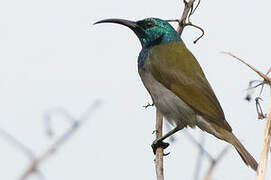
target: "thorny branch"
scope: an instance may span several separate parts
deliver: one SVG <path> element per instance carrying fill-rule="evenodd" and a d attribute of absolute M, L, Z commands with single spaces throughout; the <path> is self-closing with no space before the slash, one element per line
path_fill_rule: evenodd
<path fill-rule="evenodd" d="M 4 131 L 0 129 L 0 133 L 8 140 L 11 142 L 27 155 L 31 161 L 29 165 L 22 175 L 21 175 L 19 179 L 22 180 L 26 179 L 28 177 L 32 174 L 38 175 L 37 176 L 41 179 L 45 179 L 44 176 L 39 169 L 39 165 L 50 157 L 59 149 L 61 145 L 71 138 L 71 137 L 90 117 L 94 111 L 95 110 L 100 106 L 100 101 L 97 100 L 97 101 L 92 104 L 89 109 L 78 118 L 74 118 L 64 109 L 60 108 L 50 111 L 46 114 L 45 115 L 45 120 L 47 125 L 46 130 L 47 128 L 47 134 L 49 131 L 49 135 L 53 135 L 52 129 L 50 125 L 50 123 L 52 116 L 56 114 L 60 114 L 64 116 L 66 119 L 72 123 L 71 127 L 65 132 L 47 149 L 39 156 L 35 156 L 35 154 L 28 147 L 24 145 L 18 140 L 9 134 Z"/>

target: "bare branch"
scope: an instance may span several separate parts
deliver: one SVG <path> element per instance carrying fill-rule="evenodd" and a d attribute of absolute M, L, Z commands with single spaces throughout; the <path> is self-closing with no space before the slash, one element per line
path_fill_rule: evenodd
<path fill-rule="evenodd" d="M 266 125 L 264 131 L 264 137 L 262 151 L 260 157 L 260 161 L 257 169 L 256 180 L 264 180 L 266 169 L 268 156 L 269 152 L 271 137 L 271 91 L 270 94 L 270 104 L 269 111 L 267 115 L 267 120 Z M 233 57 L 246 65 L 255 72 L 261 77 L 263 78 L 263 80 L 262 84 L 268 84 L 271 90 L 271 79 L 267 76 L 271 71 L 271 67 L 266 74 L 263 73 L 258 70 L 241 59 L 228 52 L 222 52 L 229 55 Z M 258 112 L 258 117 L 259 115 L 261 119 L 263 117 L 266 115 L 263 115 L 261 108 L 259 105 L 259 102 L 257 102 L 257 97 L 256 99 L 256 107 Z M 262 88 L 261 90 L 260 94 L 261 96 Z M 260 116 L 259 114 L 260 112 L 261 114 Z"/>
<path fill-rule="evenodd" d="M 196 6 L 193 11 L 192 10 L 189 16 L 189 23 L 190 21 L 190 16 L 193 15 L 199 6 L 201 2 L 201 0 L 199 0 Z"/>
<path fill-rule="evenodd" d="M 204 34 L 204 30 L 200 27 L 196 25 L 194 25 L 191 21 L 191 17 L 195 12 L 199 6 L 200 4 L 200 0 L 198 2 L 195 8 L 193 10 L 195 0 L 191 0 L 188 2 L 185 1 L 187 0 L 184 0 L 184 3 L 185 5 L 181 19 L 178 20 L 179 25 L 177 29 L 177 32 L 181 35 L 185 26 L 191 26 L 196 28 L 200 30 L 202 33 L 194 42 L 194 44 L 198 42 L 197 41 L 203 37 L 205 33 Z M 185 21 L 187 20 L 188 22 Z"/>
<path fill-rule="evenodd" d="M 31 151 L 32 150 L 23 144 L 18 140 L 14 137 L 2 129 L 0 129 L 0 133 L 2 134 L 4 138 L 11 142 L 28 157 L 30 161 L 37 161 L 35 160 L 35 156 L 34 153 Z M 38 179 L 45 180 L 45 178 L 41 171 L 35 168 L 35 169 L 32 167 L 27 169 L 31 169 L 32 172 L 38 177 L 40 178 Z"/>
<path fill-rule="evenodd" d="M 194 180 L 198 180 L 199 178 L 199 174 L 201 169 L 202 161 L 204 154 L 204 150 L 203 152 L 205 141 L 205 136 L 203 131 L 201 134 L 200 143 L 202 147 L 203 148 L 199 148 L 198 155 L 196 163 L 196 166 L 194 170 Z"/>
<path fill-rule="evenodd" d="M 197 145 L 200 150 L 201 151 L 205 154 L 210 161 L 213 161 L 214 159 L 208 151 L 204 149 L 204 148 L 201 143 L 198 142 L 187 130 L 183 130 L 184 134 L 196 145 Z"/>
<path fill-rule="evenodd" d="M 71 117 L 67 111 L 60 108 L 58 113 L 62 114 L 65 117 L 69 119 L 69 121 L 73 120 L 73 122 L 70 128 L 62 135 L 47 149 L 38 157 L 33 159 L 28 167 L 19 179 L 22 180 L 26 179 L 27 177 L 33 173 L 37 173 L 41 176 L 42 175 L 38 169 L 38 167 L 42 162 L 46 160 L 54 154 L 58 149 L 64 143 L 71 138 L 72 135 L 89 119 L 91 114 L 99 107 L 100 103 L 101 102 L 97 101 L 91 105 L 90 108 L 77 119 Z M 51 112 L 57 113 L 57 111 L 53 111 Z M 44 116 L 47 117 L 51 117 L 49 116 Z"/>
<path fill-rule="evenodd" d="M 203 37 L 205 33 L 203 29 L 202 28 L 198 26 L 193 24 L 190 19 L 193 14 L 194 14 L 200 3 L 200 0 L 198 2 L 195 8 L 193 10 L 195 0 L 191 0 L 188 2 L 187 2 L 184 0 L 184 3 L 185 5 L 183 13 L 181 19 L 177 19 L 165 20 L 168 22 L 177 22 L 179 25 L 177 29 L 177 31 L 179 34 L 180 35 L 182 34 L 184 27 L 189 26 L 191 26 L 195 28 L 200 30 L 202 34 L 195 40 L 193 42 L 194 44 L 198 42 L 197 41 Z M 187 21 L 189 22 L 186 22 Z"/>
<path fill-rule="evenodd" d="M 231 146 L 229 145 L 227 145 L 213 161 L 211 161 L 211 164 L 204 178 L 204 180 L 210 180 L 211 178 L 212 172 L 213 174 L 214 169 L 218 163 L 225 155 L 227 153 Z"/>
<path fill-rule="evenodd" d="M 200 30 L 202 34 L 195 40 L 193 42 L 194 44 L 198 42 L 197 41 L 203 37 L 205 33 L 203 29 L 200 27 L 191 23 L 191 22 L 188 23 L 184 25 L 187 26 L 191 26 L 196 28 Z"/>
<path fill-rule="evenodd" d="M 157 147 L 155 161 L 155 165 L 157 180 L 164 180 L 163 165 L 163 158 L 164 154 L 163 152 L 163 148 L 159 147 L 158 149 Z M 163 121 L 163 117 L 161 113 L 160 113 L 158 109 L 156 109 L 156 140 L 162 137 Z"/>
<path fill-rule="evenodd" d="M 258 119 L 261 119 L 259 120 L 266 118 L 266 115 L 264 115 L 262 108 L 259 101 L 259 100 L 263 101 L 262 100 L 260 97 L 256 97 L 258 98 L 255 98 L 256 106 L 257 113 L 258 115 Z"/>
<path fill-rule="evenodd" d="M 262 151 L 260 157 L 259 166 L 258 164 L 257 174 L 255 179 L 258 180 L 264 180 L 266 169 L 268 156 L 269 152 L 271 136 L 271 94 L 270 96 L 270 104 L 269 111 L 267 115 L 266 125 L 264 131 L 264 139 Z"/>
<path fill-rule="evenodd" d="M 249 67 L 251 69 L 255 72 L 267 82 L 267 83 L 271 84 L 271 79 L 265 74 L 261 72 L 249 64 L 245 62 L 245 61 L 241 59 L 229 52 L 221 52 L 228 55 L 229 55 L 238 60 Z"/>
<path fill-rule="evenodd" d="M 32 152 L 30 148 L 29 148 L 14 137 L 2 129 L 0 129 L 0 135 L 1 133 L 3 137 L 12 143 L 20 150 L 31 160 L 33 160 L 35 156 L 33 152 Z"/>
<path fill-rule="evenodd" d="M 185 4 L 183 12 L 180 20 L 178 20 L 179 24 L 178 29 L 177 27 L 177 32 L 181 35 L 185 26 L 187 17 L 188 17 L 190 11 L 192 11 L 193 5 L 195 1 L 196 0 L 189 0 L 189 2 L 186 2 L 186 0 L 184 0 L 184 4 Z"/>
<path fill-rule="evenodd" d="M 55 108 L 50 110 L 46 113 L 45 112 L 44 119 L 45 123 L 46 133 L 49 137 L 51 137 L 55 134 L 54 133 L 52 126 L 52 121 L 51 123 L 53 116 L 59 115 L 61 116 L 66 120 L 72 123 L 75 121 L 75 118 L 72 117 L 67 110 L 61 107 L 57 107 L 59 108 Z"/>

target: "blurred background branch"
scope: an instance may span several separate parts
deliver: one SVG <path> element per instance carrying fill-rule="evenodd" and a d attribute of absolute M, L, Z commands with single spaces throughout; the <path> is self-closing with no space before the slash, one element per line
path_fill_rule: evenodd
<path fill-rule="evenodd" d="M 204 132 L 203 131 L 202 133 L 201 131 L 200 141 L 200 145 L 201 143 L 202 148 L 198 148 L 198 153 L 196 161 L 196 163 L 194 171 L 194 178 L 192 179 L 197 180 L 199 179 L 199 174 L 201 170 L 202 165 L 202 161 L 204 154 L 205 137 Z"/>
<path fill-rule="evenodd" d="M 201 134 L 200 140 L 199 142 L 195 139 L 193 135 L 192 135 L 186 130 L 184 130 L 184 133 L 189 140 L 195 145 L 197 146 L 199 153 L 198 151 L 198 155 L 195 168 L 194 171 L 194 180 L 198 180 L 199 178 L 199 174 L 201 169 L 201 165 L 203 157 L 206 156 L 210 162 L 211 163 L 206 174 L 204 178 L 204 180 L 210 180 L 212 174 L 214 170 L 214 169 L 218 163 L 226 153 L 227 153 L 231 146 L 230 145 L 226 145 L 225 147 L 217 157 L 218 158 L 214 158 L 204 147 L 205 139 L 205 135 L 203 131 Z"/>
<path fill-rule="evenodd" d="M 60 147 L 62 145 L 70 139 L 74 133 L 78 131 L 81 126 L 85 124 L 86 121 L 90 119 L 91 116 L 94 112 L 100 105 L 101 104 L 99 100 L 96 100 L 79 118 L 75 118 L 71 116 L 69 112 L 63 108 L 59 108 L 53 109 L 47 112 L 44 117 L 45 117 L 46 127 L 46 132 L 51 136 L 54 134 L 52 129 L 51 122 L 53 119 L 54 115 L 59 114 L 63 116 L 71 125 L 61 136 L 54 141 L 54 143 L 45 150 L 38 156 L 35 155 L 30 148 L 26 146 L 14 137 L 6 132 L 0 128 L 0 132 L 5 139 L 11 142 L 21 151 L 29 158 L 30 162 L 28 166 L 21 176 L 19 178 L 20 180 L 24 180 L 32 174 L 34 174 L 41 179 L 45 179 L 45 177 L 41 171 L 39 169 L 40 164 L 51 157 Z"/>
<path fill-rule="evenodd" d="M 211 176 L 213 172 L 215 167 L 225 155 L 228 151 L 230 149 L 231 145 L 226 145 L 225 147 L 220 153 L 217 157 L 218 158 L 216 158 L 211 161 L 211 165 L 210 165 L 206 174 L 204 178 L 204 180 L 210 180 L 211 178 Z"/>

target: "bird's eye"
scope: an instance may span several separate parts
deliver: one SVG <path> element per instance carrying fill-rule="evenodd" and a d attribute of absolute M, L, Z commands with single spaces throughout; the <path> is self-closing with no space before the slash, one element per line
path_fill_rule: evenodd
<path fill-rule="evenodd" d="M 154 26 L 154 23 L 152 21 L 148 21 L 146 24 L 147 27 L 150 28 Z"/>

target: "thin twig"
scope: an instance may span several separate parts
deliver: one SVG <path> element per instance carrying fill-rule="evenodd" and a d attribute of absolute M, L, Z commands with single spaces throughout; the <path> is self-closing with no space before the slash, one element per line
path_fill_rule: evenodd
<path fill-rule="evenodd" d="M 196 1 L 194 0 L 189 0 L 189 2 L 186 2 L 186 0 L 184 0 L 184 4 L 185 4 L 183 12 L 180 20 L 179 21 L 179 25 L 177 29 L 177 31 L 179 34 L 180 35 L 181 35 L 185 26 L 187 17 L 188 17 L 190 11 L 192 10 L 194 2 Z"/>
<path fill-rule="evenodd" d="M 30 148 L 25 145 L 22 143 L 17 139 L 2 129 L 0 129 L 0 135 L 1 133 L 3 137 L 12 143 L 19 149 L 31 160 L 35 157 L 35 155 Z"/>
<path fill-rule="evenodd" d="M 267 115 L 266 122 L 267 120 L 266 125 L 264 131 L 264 137 L 262 151 L 260 157 L 259 166 L 258 164 L 257 173 L 255 179 L 258 180 L 264 180 L 265 175 L 266 171 L 267 161 L 269 152 L 271 137 L 271 91 L 270 94 L 270 104 L 269 111 Z M 271 79 L 267 76 L 271 71 L 271 67 L 266 74 L 263 73 L 247 63 L 243 60 L 239 58 L 228 52 L 222 52 L 229 55 L 233 57 L 246 65 L 255 72 L 261 77 L 263 78 L 263 84 L 268 84 L 271 90 Z"/>
<path fill-rule="evenodd" d="M 98 102 L 97 100 L 96 102 L 92 104 L 88 110 L 76 120 L 76 118 L 73 118 L 68 112 L 61 110 L 60 114 L 64 115 L 64 116 L 70 120 L 74 120 L 70 128 L 62 135 L 46 150 L 38 157 L 33 159 L 29 166 L 22 175 L 19 179 L 22 180 L 26 179 L 30 174 L 38 172 L 37 171 L 38 167 L 42 162 L 46 160 L 54 154 L 63 143 L 70 139 L 71 136 L 84 124 L 86 120 L 88 120 L 91 114 L 100 104 L 99 100 Z M 48 117 L 49 117 L 49 115 L 45 116 Z M 55 113 L 57 112 L 55 111 L 54 111 Z"/>
<path fill-rule="evenodd" d="M 259 100 L 263 101 L 262 98 L 258 97 L 256 99 L 255 97 L 256 110 L 258 115 L 258 119 L 262 120 L 262 119 L 266 118 L 266 115 L 264 115 L 261 105 L 259 101 Z"/>
<path fill-rule="evenodd" d="M 179 25 L 177 29 L 177 31 L 179 34 L 180 35 L 182 34 L 184 27 L 189 26 L 191 26 L 200 30 L 201 31 L 201 35 L 195 40 L 193 42 L 194 44 L 198 42 L 197 41 L 203 37 L 205 33 L 203 29 L 199 26 L 193 24 L 190 19 L 193 14 L 194 14 L 200 3 L 200 0 L 198 2 L 195 8 L 193 10 L 193 4 L 195 1 L 196 0 L 187 2 L 184 0 L 185 5 L 183 13 L 181 19 L 177 19 L 165 20 L 168 22 L 177 22 Z M 185 21 L 188 19 L 188 22 Z"/>
<path fill-rule="evenodd" d="M 52 126 L 52 117 L 55 117 L 53 116 L 59 115 L 63 117 L 63 118 L 71 123 L 73 123 L 75 120 L 70 114 L 67 110 L 61 107 L 57 107 L 59 108 L 55 108 L 50 110 L 46 113 L 45 112 L 44 119 L 45 123 L 46 133 L 49 137 L 51 137 L 55 134 L 54 133 Z"/>
<path fill-rule="evenodd" d="M 39 156 L 37 158 L 34 154 L 30 149 L 24 145 L 18 140 L 6 132 L 4 130 L 0 129 L 0 133 L 8 140 L 18 147 L 18 149 L 19 149 L 24 152 L 31 161 L 28 167 L 20 177 L 19 179 L 22 180 L 26 179 L 27 177 L 33 173 L 37 175 L 40 179 L 45 179 L 42 173 L 38 168 L 39 165 L 45 160 L 52 156 L 57 149 L 73 135 L 86 120 L 88 120 L 91 114 L 100 104 L 100 103 L 101 102 L 97 101 L 81 116 L 80 116 L 77 121 L 75 118 L 71 118 L 75 120 L 74 121 L 71 127 L 61 136 L 46 150 Z M 66 118 L 72 116 L 67 116 L 67 113 L 62 113 Z"/>
<path fill-rule="evenodd" d="M 209 180 L 211 179 L 211 175 L 212 175 L 214 169 L 218 163 L 222 158 L 227 153 L 231 146 L 229 145 L 227 145 L 213 161 L 211 161 L 211 164 L 204 178 L 204 180 Z"/>
<path fill-rule="evenodd" d="M 29 160 L 34 162 L 35 160 L 35 155 L 31 150 L 31 149 L 26 146 L 14 137 L 2 129 L 0 129 L 0 131 L 4 138 L 13 143 L 13 145 L 14 145 L 21 151 L 29 158 Z M 34 174 L 42 180 L 45 179 L 42 173 L 39 169 L 33 169 L 33 167 L 29 168 L 27 168 L 28 173 L 31 169 L 32 172 L 30 172 Z"/>
<path fill-rule="evenodd" d="M 203 155 L 204 157 L 204 150 L 203 152 L 205 141 L 205 137 L 204 132 L 201 132 L 200 145 L 201 143 L 202 148 L 199 148 L 198 153 L 196 164 L 196 166 L 194 170 L 194 180 L 198 180 L 199 178 L 199 174 L 201 170 Z"/>
<path fill-rule="evenodd" d="M 157 147 L 155 161 L 155 165 L 157 180 L 164 180 L 163 165 L 163 158 L 164 154 L 163 152 L 163 148 L 159 147 L 158 149 Z M 163 121 L 163 117 L 161 113 L 160 113 L 158 109 L 156 109 L 156 139 L 158 139 L 162 137 Z"/>
<path fill-rule="evenodd" d="M 261 81 L 261 82 L 254 86 L 248 88 L 245 90 L 249 90 L 254 89 L 260 86 L 265 84 L 265 83 Z"/>
<path fill-rule="evenodd" d="M 269 152 L 271 136 L 271 91 L 270 93 L 270 104 L 269 111 L 267 115 L 266 124 L 264 131 L 264 138 L 262 151 L 260 157 L 259 166 L 258 164 L 257 174 L 255 179 L 258 180 L 264 180 L 266 169 L 268 156 Z"/>
<path fill-rule="evenodd" d="M 191 26 L 196 28 L 200 30 L 202 34 L 195 40 L 194 39 L 193 43 L 196 44 L 198 40 L 199 40 L 203 37 L 205 33 L 203 29 L 200 27 L 191 23 L 191 22 L 188 23 L 184 25 L 187 26 Z"/>
<path fill-rule="evenodd" d="M 183 13 L 181 19 L 177 20 L 177 21 L 179 25 L 177 29 L 177 31 L 181 37 L 181 35 L 185 26 L 191 26 L 196 28 L 200 30 L 202 33 L 197 39 L 193 41 L 194 44 L 198 42 L 197 41 L 203 37 L 205 33 L 204 34 L 204 30 L 200 27 L 196 25 L 194 25 L 191 21 L 191 17 L 195 12 L 199 6 L 200 4 L 200 0 L 198 2 L 195 8 L 194 9 L 194 4 L 195 0 L 191 0 L 188 2 L 185 1 L 187 0 L 184 0 L 184 3 L 185 5 Z M 187 21 L 189 22 L 186 22 Z"/>
<path fill-rule="evenodd" d="M 228 55 L 229 55 L 238 60 L 249 67 L 251 69 L 255 72 L 261 77 L 265 80 L 264 81 L 268 83 L 269 84 L 271 84 L 271 79 L 265 74 L 255 68 L 249 64 L 245 62 L 245 61 L 241 59 L 229 52 L 221 52 Z"/>
<path fill-rule="evenodd" d="M 196 145 L 198 146 L 199 150 L 203 152 L 207 157 L 210 161 L 213 161 L 214 159 L 210 153 L 206 150 L 205 149 L 202 145 L 202 144 L 197 141 L 187 130 L 183 130 L 184 134 Z"/>
<path fill-rule="evenodd" d="M 211 163 L 211 164 L 205 176 L 204 180 L 210 180 L 211 175 L 214 169 L 217 164 L 222 158 L 224 156 L 231 146 L 229 145 L 226 146 L 220 153 L 217 157 L 218 158 L 213 158 L 213 156 L 205 150 L 203 144 L 204 143 L 201 139 L 201 142 L 198 142 L 189 132 L 185 130 L 185 135 L 187 135 L 193 143 L 197 145 L 199 150 L 199 154 L 196 168 L 195 169 L 196 174 L 195 172 L 194 180 L 197 180 L 198 178 L 198 174 L 200 170 L 200 166 L 199 164 L 201 163 L 201 159 L 203 155 L 206 155 L 207 157 Z M 202 136 L 204 136 L 203 133 Z"/>
<path fill-rule="evenodd" d="M 199 0 L 196 6 L 193 11 L 192 10 L 189 16 L 189 23 L 190 21 L 190 16 L 193 15 L 199 6 L 201 2 L 201 0 Z"/>

